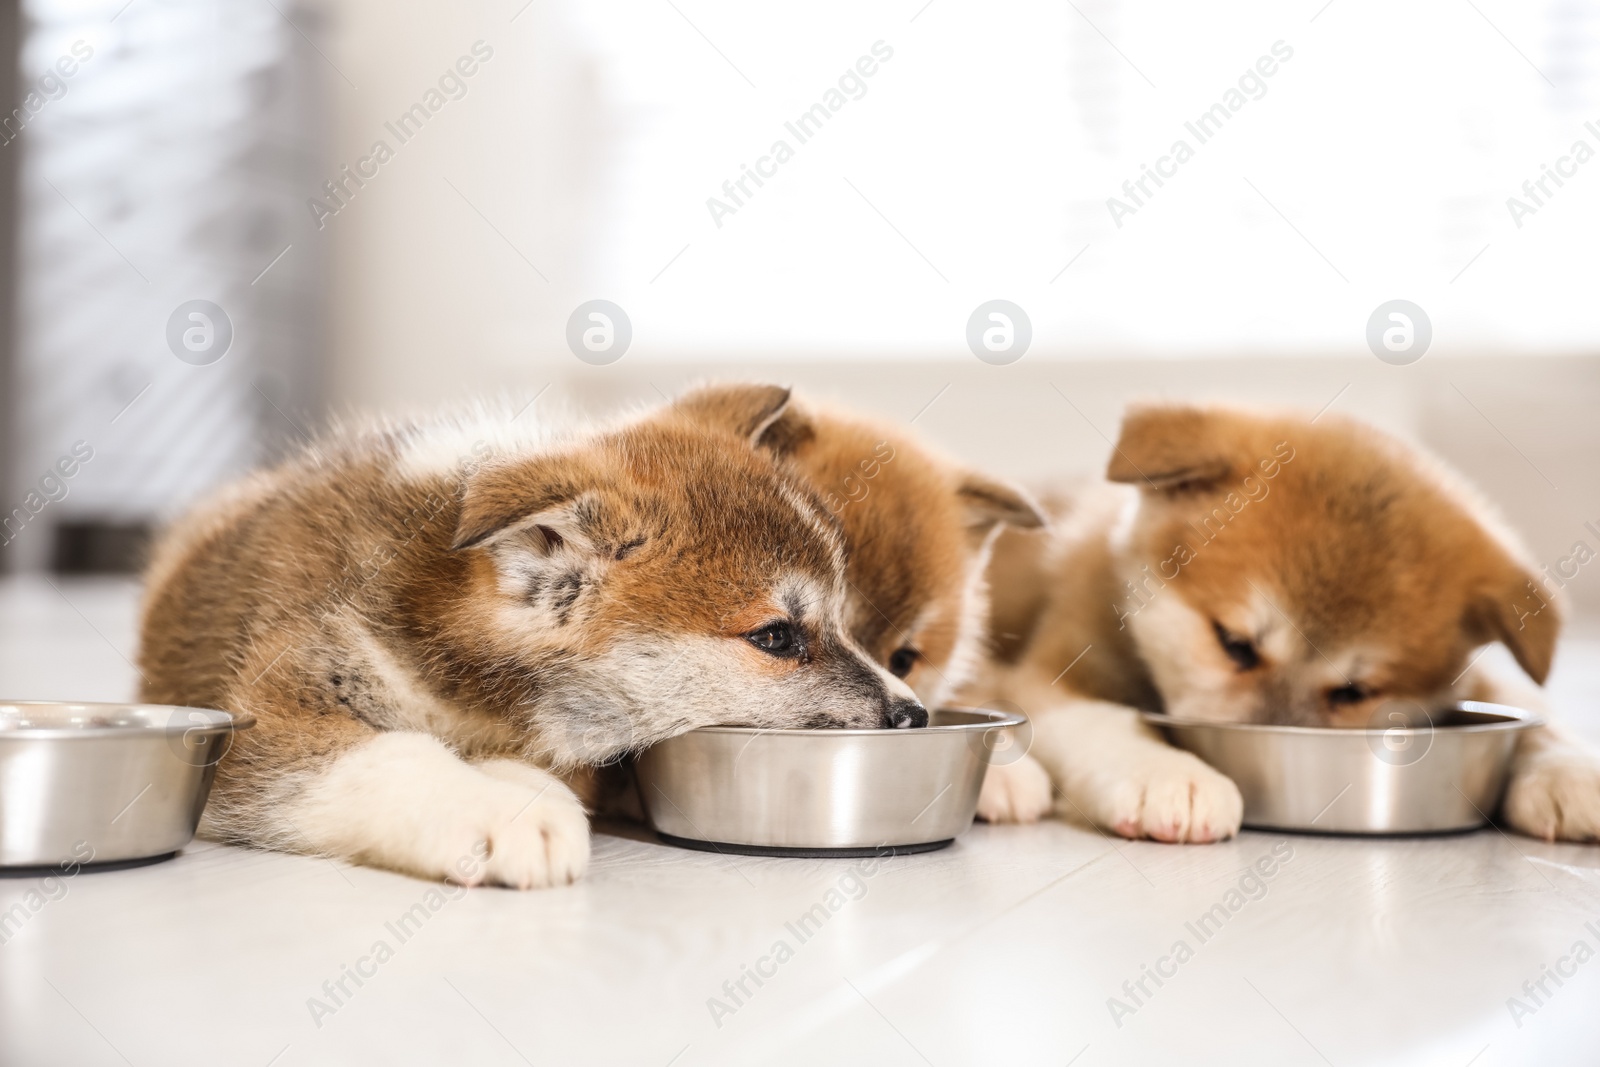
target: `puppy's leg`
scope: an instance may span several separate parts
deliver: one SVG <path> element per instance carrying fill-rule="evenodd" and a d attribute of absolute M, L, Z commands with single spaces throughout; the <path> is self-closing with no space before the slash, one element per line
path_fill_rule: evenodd
<path fill-rule="evenodd" d="M 544 837 L 548 869 L 553 883 L 574 881 L 586 870 L 590 849 L 588 822 L 582 802 L 568 784 L 544 769 L 516 759 L 491 759 L 476 765 L 481 772 L 495 779 L 534 790 L 540 813 L 533 817 Z"/>
<path fill-rule="evenodd" d="M 986 773 L 978 801 L 977 814 L 986 821 L 993 823 L 1009 822 L 1024 823 L 1036 822 L 1050 812 L 1054 800 L 1050 775 L 1039 762 L 1030 755 L 1025 754 L 1019 759 L 1001 764 L 991 764 Z"/>
<path fill-rule="evenodd" d="M 319 852 L 414 874 L 472 884 L 488 882 L 524 889 L 571 883 L 585 871 L 589 852 L 587 820 L 575 796 L 555 778 L 524 764 L 516 775 L 507 773 L 506 761 L 495 761 L 492 774 L 467 765 L 437 738 L 414 732 L 383 733 L 348 749 L 305 786 L 302 794 L 285 813 Z"/>
<path fill-rule="evenodd" d="M 1510 778 L 1500 811 L 1502 820 L 1521 833 L 1549 840 L 1600 841 L 1600 754 L 1556 724 L 1524 732 L 1512 761 Z M 1475 667 L 1460 690 L 1469 698 L 1520 707 L 1546 715 L 1543 693 L 1531 683 L 1520 678 L 1509 678 Z"/>
<path fill-rule="evenodd" d="M 1502 809 L 1504 821 L 1522 833 L 1548 840 L 1583 841 L 1600 840 L 1600 758 L 1591 750 L 1551 725 L 1527 732 L 1519 744 Z"/>
<path fill-rule="evenodd" d="M 235 700 L 230 705 L 255 709 L 258 720 L 218 768 L 218 781 L 202 827 L 208 836 L 259 847 L 327 856 L 470 885 L 484 882 L 524 888 L 570 883 L 584 872 L 589 852 L 587 821 L 580 804 L 564 784 L 527 764 L 512 773 L 496 763 L 492 773 L 467 765 L 436 737 L 409 731 L 380 732 L 353 718 L 332 713 L 318 715 L 261 701 Z"/>
<path fill-rule="evenodd" d="M 1518 745 L 1502 810 L 1504 821 L 1520 832 L 1547 840 L 1588 842 L 1600 840 L 1600 754 L 1554 726 L 1547 726 L 1526 732 Z"/>
<path fill-rule="evenodd" d="M 1075 697 L 1043 681 L 1029 678 L 1025 669 L 1005 681 L 1006 696 L 1028 711 L 1034 732 L 1031 754 L 1047 770 L 1061 797 L 1058 809 L 1129 838 L 1149 837 L 1159 841 L 1205 843 L 1226 839 L 1237 833 L 1242 820 L 1242 798 L 1234 782 L 1191 754 L 1169 746 L 1127 706 Z"/>
<path fill-rule="evenodd" d="M 1032 823 L 1048 815 L 1052 808 L 1054 793 L 1050 774 L 1028 751 L 1005 762 L 991 763 L 986 771 L 975 814 L 989 823 Z M 1000 680 L 1007 670 L 993 663 L 980 668 L 979 676 L 970 680 L 957 697 L 957 703 L 980 705 L 1006 690 Z M 1031 731 L 1018 730 L 1015 739 L 1031 737 Z"/>
<path fill-rule="evenodd" d="M 1064 809 L 1128 838 L 1146 837 L 1165 842 L 1207 843 L 1233 837 L 1242 820 L 1242 797 L 1233 782 L 1191 754 L 1172 748 L 1138 719 L 1136 710 L 1099 701 L 1069 700 L 1034 717 L 1034 753 L 1056 781 L 1064 798 Z"/>

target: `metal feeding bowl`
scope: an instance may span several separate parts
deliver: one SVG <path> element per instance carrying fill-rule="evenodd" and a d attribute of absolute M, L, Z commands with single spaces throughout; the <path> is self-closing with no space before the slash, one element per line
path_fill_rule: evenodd
<path fill-rule="evenodd" d="M 1020 714 L 943 708 L 932 713 L 929 726 L 919 729 L 764 729 L 737 727 L 699 728 L 655 745 L 637 757 L 637 778 L 642 801 L 653 827 L 666 842 L 694 849 L 760 855 L 849 856 L 930 851 L 945 846 L 971 825 L 991 753 L 1006 746 L 1005 732 L 1026 722 Z"/>
<path fill-rule="evenodd" d="M 214 710 L 156 705 L 34 702 L 0 702 L 0 868 L 30 868 L 143 861 L 169 856 L 191 840 L 208 796 L 217 764 L 229 748 L 234 731 L 252 726 L 253 717 Z"/>
<path fill-rule="evenodd" d="M 1142 718 L 1160 729 L 1170 743 L 1191 752 L 1238 784 L 1244 803 L 1244 826 L 1261 829 L 1360 834 L 1402 834 L 1459 831 L 1484 826 L 1500 803 L 1517 741 L 1524 731 L 1543 724 L 1533 713 L 1507 706 L 1478 702 L 1464 702 L 1428 715 L 1417 708 L 1380 728 L 1323 728 L 1188 721 L 1147 713 Z"/>

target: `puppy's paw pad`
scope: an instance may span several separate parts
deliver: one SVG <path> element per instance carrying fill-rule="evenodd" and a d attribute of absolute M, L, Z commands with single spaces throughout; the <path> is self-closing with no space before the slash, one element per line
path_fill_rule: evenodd
<path fill-rule="evenodd" d="M 1586 754 L 1565 755 L 1537 760 L 1517 774 L 1510 783 L 1502 810 L 1507 823 L 1522 833 L 1552 841 L 1592 842 L 1600 839 L 1600 760 Z"/>
<path fill-rule="evenodd" d="M 1010 763 L 993 765 L 988 768 L 979 797 L 977 812 L 980 818 L 992 823 L 1010 822 L 1021 823 L 1035 822 L 1050 812 L 1052 803 L 1052 786 L 1047 772 L 1037 761 L 1024 754 L 1020 759 Z"/>

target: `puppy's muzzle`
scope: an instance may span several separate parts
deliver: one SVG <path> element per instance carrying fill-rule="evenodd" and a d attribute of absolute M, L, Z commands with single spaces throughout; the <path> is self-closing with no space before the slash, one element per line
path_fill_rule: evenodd
<path fill-rule="evenodd" d="M 886 728 L 895 729 L 920 728 L 927 726 L 929 721 L 928 711 L 921 704 L 913 700 L 901 698 L 891 698 L 885 712 L 882 725 Z"/>

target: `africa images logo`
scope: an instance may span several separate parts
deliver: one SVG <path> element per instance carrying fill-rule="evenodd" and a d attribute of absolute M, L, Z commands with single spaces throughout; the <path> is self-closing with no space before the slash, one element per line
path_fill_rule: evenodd
<path fill-rule="evenodd" d="M 233 337 L 233 327 L 229 315 L 218 305 L 202 298 L 181 303 L 170 315 L 166 325 L 165 334 L 169 350 L 181 361 L 197 366 L 213 364 L 222 358 L 230 348 Z"/>

